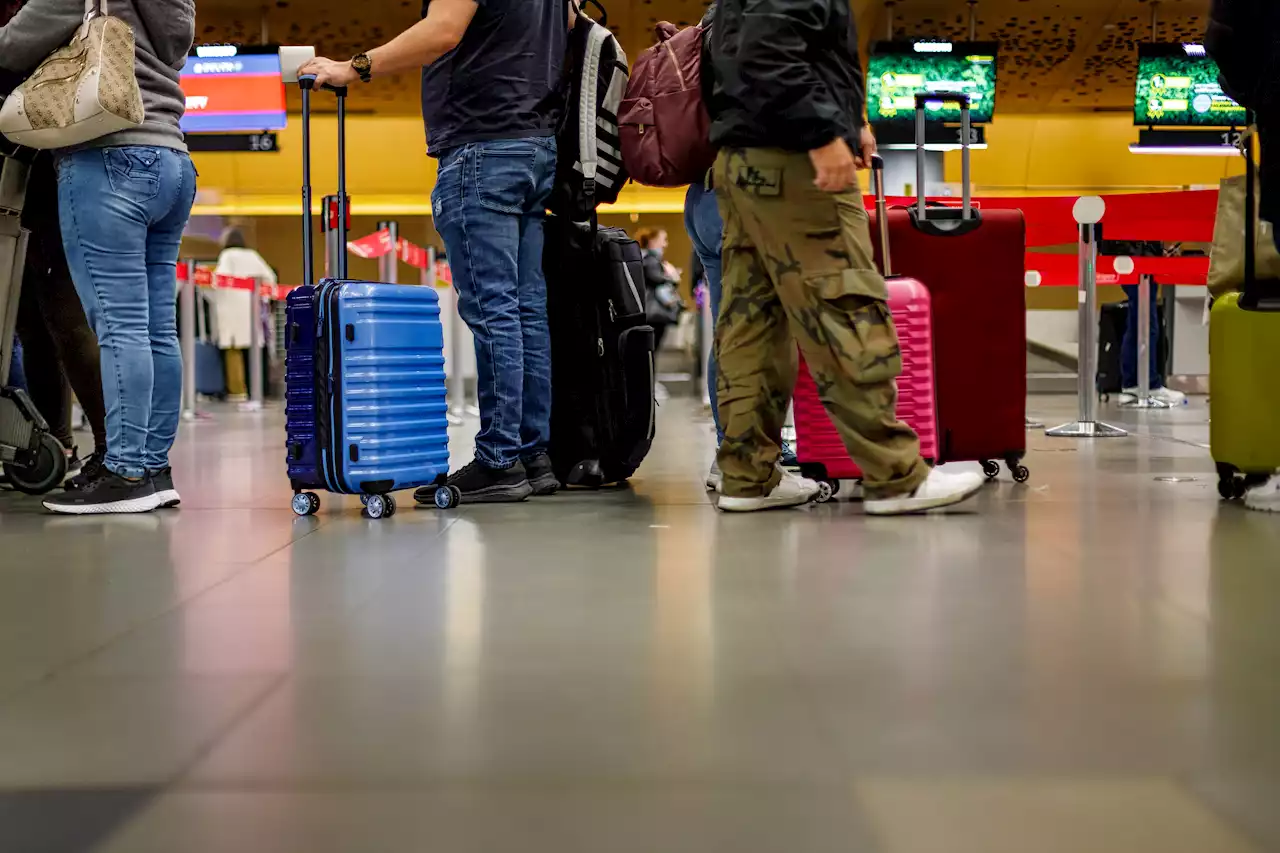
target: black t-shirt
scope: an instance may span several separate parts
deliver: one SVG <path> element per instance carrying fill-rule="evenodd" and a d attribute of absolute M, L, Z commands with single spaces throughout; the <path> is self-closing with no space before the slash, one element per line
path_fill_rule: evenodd
<path fill-rule="evenodd" d="M 567 41 L 567 0 L 477 0 L 478 9 L 459 46 L 422 71 L 422 110 L 427 129 L 429 152 L 436 157 L 448 149 L 478 141 L 554 135 L 561 107 L 561 77 Z M 423 0 L 424 18 L 431 0 Z"/>

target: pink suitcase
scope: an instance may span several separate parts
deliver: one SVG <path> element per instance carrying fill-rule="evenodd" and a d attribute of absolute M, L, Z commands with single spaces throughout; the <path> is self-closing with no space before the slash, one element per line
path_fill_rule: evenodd
<path fill-rule="evenodd" d="M 898 381 L 897 415 L 919 434 L 923 458 L 931 460 L 938 458 L 938 436 L 931 305 L 929 290 L 919 280 L 892 276 L 887 234 L 882 161 L 877 156 L 872 163 L 884 270 L 887 279 L 889 305 L 899 337 L 903 360 L 903 372 Z M 802 359 L 794 397 L 794 417 L 797 439 L 796 451 L 803 475 L 821 481 L 861 479 L 862 473 L 847 451 L 819 398 L 815 383 Z"/>

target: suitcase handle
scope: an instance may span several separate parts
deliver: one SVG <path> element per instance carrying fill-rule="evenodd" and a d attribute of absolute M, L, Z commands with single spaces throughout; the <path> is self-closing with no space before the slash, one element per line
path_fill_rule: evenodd
<path fill-rule="evenodd" d="M 971 118 L 969 97 L 965 94 L 950 92 L 931 92 L 915 94 L 916 110 L 917 200 L 917 219 L 921 224 L 928 221 L 928 207 L 925 198 L 926 104 L 933 102 L 954 103 L 959 105 L 961 114 L 962 188 L 962 220 L 974 219 L 970 185 L 971 171 Z"/>
<path fill-rule="evenodd" d="M 872 155 L 871 162 L 872 182 L 877 216 L 878 234 L 881 245 L 882 269 L 883 275 L 886 279 L 893 275 L 892 270 L 886 191 L 884 180 L 884 161 L 880 154 Z"/>
<path fill-rule="evenodd" d="M 311 97 L 317 79 L 315 75 L 299 75 L 298 82 L 302 99 L 303 182 L 302 191 L 303 219 L 303 285 L 315 285 L 313 247 L 314 220 L 312 212 L 311 123 Z M 345 131 L 347 87 L 337 87 L 326 84 L 320 88 L 335 93 L 337 100 L 338 134 L 338 240 L 343 249 L 340 255 L 336 278 L 347 279 L 347 258 L 345 248 L 347 241 L 347 208 Z"/>

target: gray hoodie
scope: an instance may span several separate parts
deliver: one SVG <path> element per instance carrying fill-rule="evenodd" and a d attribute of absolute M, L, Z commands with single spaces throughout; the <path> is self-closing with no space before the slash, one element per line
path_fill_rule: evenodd
<path fill-rule="evenodd" d="M 185 98 L 179 84 L 179 74 L 194 41 L 195 0 L 103 0 L 107 13 L 122 20 L 132 28 L 136 43 L 135 68 L 145 110 L 144 125 L 104 137 L 91 143 L 90 147 L 137 145 L 162 147 L 186 151 L 186 145 L 178 124 L 185 111 Z M 0 67 L 24 75 L 29 74 L 53 51 L 68 43 L 83 20 L 86 9 L 85 0 L 28 0 L 15 17 L 0 30 Z"/>

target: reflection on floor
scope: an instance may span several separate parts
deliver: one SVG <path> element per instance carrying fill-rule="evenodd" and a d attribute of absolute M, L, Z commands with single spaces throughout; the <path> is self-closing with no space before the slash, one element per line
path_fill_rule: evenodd
<path fill-rule="evenodd" d="M 407 508 L 388 522 L 362 520 L 356 500 L 329 499 L 318 518 L 296 520 L 289 511 L 278 412 L 256 417 L 223 410 L 185 429 L 174 461 L 185 503 L 179 513 L 116 520 L 48 518 L 30 499 L 0 493 L 0 850 L 132 853 L 397 853 L 416 850 L 547 853 L 1184 853 L 1280 850 L 1280 520 L 1217 503 L 1203 406 L 1142 416 L 1108 413 L 1139 434 L 1094 445 L 1032 434 L 1029 485 L 992 484 L 970 514 L 928 519 L 866 519 L 855 504 L 751 517 L 718 516 L 700 485 L 712 448 L 709 428 L 694 405 L 675 399 L 661 408 L 660 443 L 631 489 L 444 513 Z M 1035 398 L 1031 412 L 1052 424 L 1072 417 L 1069 398 Z"/>

